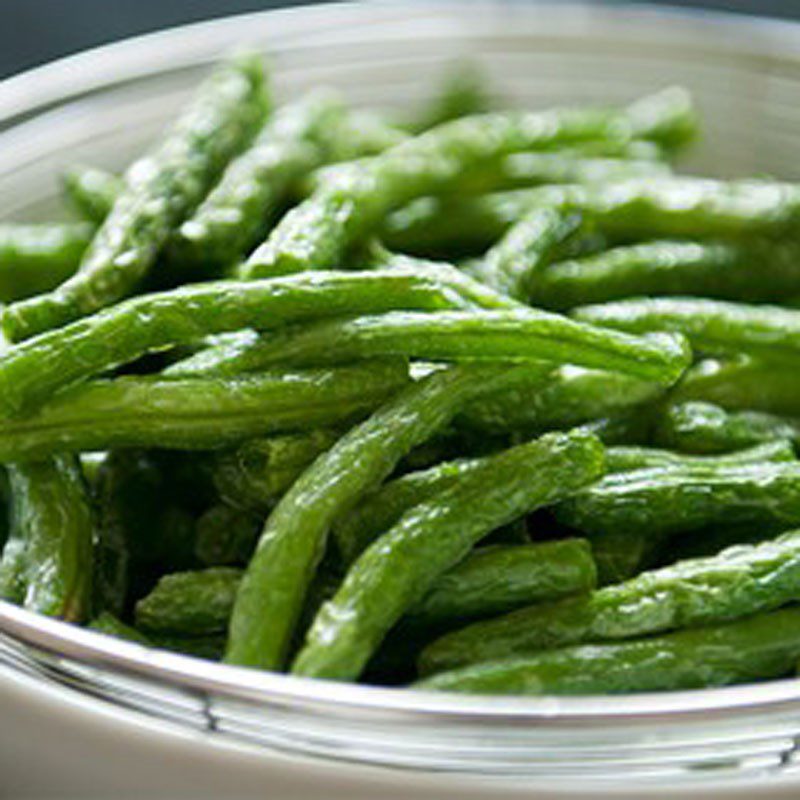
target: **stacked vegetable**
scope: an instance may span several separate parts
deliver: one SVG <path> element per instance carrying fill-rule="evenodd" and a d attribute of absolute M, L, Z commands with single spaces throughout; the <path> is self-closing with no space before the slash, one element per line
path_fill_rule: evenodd
<path fill-rule="evenodd" d="M 414 123 L 392 123 L 377 113 L 350 110 L 333 92 L 314 92 L 274 111 L 259 58 L 243 53 L 220 66 L 157 144 L 119 177 L 88 166 L 69 169 L 63 187 L 82 221 L 0 228 L 0 289 L 7 346 L 0 357 L 0 451 L 10 518 L 0 566 L 0 596 L 24 607 L 155 647 L 303 676 L 475 692 L 592 693 L 703 687 L 789 675 L 800 653 L 800 477 L 800 311 L 770 304 L 800 295 L 800 186 L 767 180 L 722 181 L 673 175 L 670 160 L 695 136 L 695 113 L 686 92 L 672 88 L 620 108 L 569 107 L 540 111 L 488 111 L 475 74 L 459 73 Z"/>

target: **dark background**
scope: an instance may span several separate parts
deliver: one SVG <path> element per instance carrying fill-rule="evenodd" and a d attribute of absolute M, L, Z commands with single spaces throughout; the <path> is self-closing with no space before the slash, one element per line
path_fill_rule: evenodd
<path fill-rule="evenodd" d="M 299 2 L 272 0 L 0 0 L 0 77 L 6 77 L 27 68 L 82 49 L 137 34 L 183 23 L 243 12 L 303 4 Z M 671 5 L 701 7 L 800 18 L 800 0 L 671 0 Z"/>

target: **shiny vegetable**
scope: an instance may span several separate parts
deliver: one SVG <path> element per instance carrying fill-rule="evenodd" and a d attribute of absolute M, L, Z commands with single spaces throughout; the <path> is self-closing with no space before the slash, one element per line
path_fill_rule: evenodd
<path fill-rule="evenodd" d="M 74 456 L 62 456 L 37 462 L 31 461 L 9 465 L 9 473 L 13 502 L 13 523 L 25 544 L 24 607 L 43 614 L 59 617 L 70 622 L 81 622 L 88 615 L 91 594 L 92 566 L 93 517 L 80 469 Z"/>
<path fill-rule="evenodd" d="M 428 674 L 477 662 L 513 658 L 564 645 L 633 637 L 674 629 L 727 621 L 774 609 L 800 597 L 800 532 L 793 532 L 760 544 L 732 547 L 710 558 L 687 560 L 661 569 L 643 573 L 623 583 L 605 587 L 587 595 L 530 607 L 447 634 L 425 649 L 420 659 L 421 672 Z"/>
<path fill-rule="evenodd" d="M 156 376 L 130 377 L 96 381 L 62 392 L 27 417 L 0 422 L 0 463 L 42 457 L 56 452 L 96 450 L 118 447 L 161 447 L 187 449 L 213 449 L 233 446 L 246 439 L 272 433 L 311 430 L 327 425 L 344 424 L 360 418 L 407 383 L 407 367 L 402 361 L 386 360 L 345 367 L 300 371 L 266 372 L 239 378 L 168 380 Z"/>
<path fill-rule="evenodd" d="M 528 658 L 485 663 L 437 675 L 414 684 L 418 689 L 489 694 L 539 695 L 604 694 L 703 688 L 780 677 L 791 673 L 800 652 L 800 609 L 788 608 L 766 614 L 761 614 L 728 624 L 698 628 L 630 642 L 596 645 L 586 645 L 544 652 Z"/>
<path fill-rule="evenodd" d="M 149 271 L 170 234 L 201 200 L 227 162 L 248 143 L 265 115 L 264 75 L 260 59 L 253 55 L 241 55 L 224 64 L 198 91 L 196 97 L 153 152 L 136 161 L 124 175 L 125 188 L 95 236 L 75 275 L 51 292 L 16 304 L 4 310 L 2 321 L 4 333 L 11 341 L 18 341 L 92 313 L 128 295 Z"/>
<path fill-rule="evenodd" d="M 574 432 L 566 434 L 554 434 L 496 455 L 490 468 L 476 473 L 432 499 L 408 511 L 394 527 L 367 549 L 350 569 L 336 595 L 321 608 L 292 667 L 292 674 L 342 680 L 356 678 L 393 624 L 430 589 L 441 574 L 461 561 L 475 543 L 493 530 L 530 511 L 569 495 L 603 472 L 603 452 L 599 441 L 588 433 Z"/>

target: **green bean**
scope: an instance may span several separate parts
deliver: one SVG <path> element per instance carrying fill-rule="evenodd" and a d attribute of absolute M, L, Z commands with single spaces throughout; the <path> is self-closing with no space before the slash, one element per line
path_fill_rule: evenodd
<path fill-rule="evenodd" d="M 13 526 L 3 547 L 0 559 L 0 599 L 9 601 L 20 605 L 24 600 L 26 588 L 26 574 L 27 564 L 26 541 L 21 532 Z"/>
<path fill-rule="evenodd" d="M 541 650 L 567 645 L 628 638 L 675 629 L 728 621 L 773 609 L 797 600 L 800 572 L 800 532 L 795 531 L 759 544 L 732 547 L 715 556 L 685 561 L 639 575 L 623 583 L 604 587 L 589 594 L 524 608 L 494 619 L 476 623 L 441 638 L 427 648 L 420 657 L 420 669 L 424 675 L 477 662 L 519 657 Z"/>
<path fill-rule="evenodd" d="M 644 469 L 612 474 L 558 507 L 556 514 L 561 523 L 589 535 L 624 531 L 641 532 L 655 541 L 671 534 L 680 533 L 714 524 L 758 524 L 768 530 L 800 523 L 800 463 L 791 462 L 750 464 L 717 467 L 679 466 Z"/>
<path fill-rule="evenodd" d="M 179 636 L 167 634 L 154 634 L 148 636 L 154 647 L 190 657 L 213 661 L 220 661 L 223 655 L 225 646 L 225 636 L 221 634 L 212 634 L 205 636 Z"/>
<path fill-rule="evenodd" d="M 204 335 L 250 328 L 268 329 L 330 315 L 370 313 L 399 308 L 437 309 L 463 305 L 459 295 L 433 278 L 395 270 L 390 272 L 309 274 L 280 279 L 243 283 L 232 281 L 200 284 L 170 291 L 132 298 L 104 311 L 6 350 L 0 363 L 0 414 L 8 415 L 33 406 L 50 397 L 54 391 L 145 355 L 178 344 L 194 343 Z"/>
<path fill-rule="evenodd" d="M 800 609 L 789 608 L 722 625 L 686 630 L 651 638 L 603 645 L 586 645 L 545 652 L 528 658 L 481 664 L 437 675 L 415 683 L 413 688 L 487 694 L 546 695 L 616 694 L 643 691 L 698 689 L 775 678 L 790 674 L 800 654 Z"/>
<path fill-rule="evenodd" d="M 608 472 L 617 472 L 660 467 L 685 466 L 691 468 L 707 467 L 712 470 L 718 467 L 774 462 L 795 461 L 795 454 L 791 440 L 774 438 L 755 446 L 720 455 L 688 455 L 651 447 L 624 446 L 608 448 L 606 453 Z"/>
<path fill-rule="evenodd" d="M 684 379 L 671 395 L 673 402 L 699 401 L 712 403 L 731 411 L 750 410 L 790 417 L 800 416 L 800 372 L 793 366 L 781 363 L 766 363 L 745 359 L 737 359 L 727 362 L 704 360 L 688 371 Z"/>
<path fill-rule="evenodd" d="M 145 635 L 131 626 L 123 622 L 116 616 L 105 610 L 92 620 L 87 627 L 91 630 L 128 641 L 150 647 L 153 646 L 153 642 Z"/>
<path fill-rule="evenodd" d="M 660 445 L 688 453 L 707 454 L 730 452 L 760 443 L 778 440 L 787 440 L 800 444 L 800 421 L 793 419 L 755 411 L 728 412 L 718 406 L 703 402 L 686 402 L 668 406 L 659 420 L 654 432 L 655 439 Z"/>
<path fill-rule="evenodd" d="M 77 165 L 66 170 L 62 177 L 62 185 L 67 198 L 84 219 L 95 224 L 101 224 L 110 212 L 124 187 L 124 181 L 112 173 L 91 166 Z"/>
<path fill-rule="evenodd" d="M 505 154 L 595 139 L 628 139 L 643 136 L 657 140 L 694 126 L 693 114 L 686 96 L 678 90 L 662 93 L 621 111 L 560 109 L 535 113 L 498 113 L 472 116 L 446 123 L 396 146 L 375 159 L 339 171 L 307 200 L 287 214 L 265 242 L 250 257 L 240 270 L 243 277 L 254 278 L 336 266 L 348 247 L 374 230 L 388 212 L 419 196 L 444 191 L 456 182 L 465 171 L 479 167 Z"/>
<path fill-rule="evenodd" d="M 282 364 L 313 365 L 340 363 L 381 355 L 400 355 L 428 360 L 499 359 L 510 361 L 567 361 L 581 366 L 606 368 L 665 385 L 673 384 L 690 364 L 690 354 L 681 338 L 635 338 L 577 324 L 555 314 L 529 309 L 494 311 L 393 312 L 344 320 L 338 319 L 272 333 L 241 349 L 235 358 L 218 367 L 220 374 L 240 374 Z"/>
<path fill-rule="evenodd" d="M 777 300 L 800 289 L 800 249 L 793 243 L 754 242 L 750 243 L 698 242 L 678 240 L 662 240 L 618 247 L 599 254 L 553 264 L 539 274 L 531 296 L 537 305 L 562 310 L 576 306 L 617 300 L 629 296 L 662 295 L 692 295 L 753 302 Z"/>
<path fill-rule="evenodd" d="M 215 567 L 196 572 L 175 573 L 162 577 L 148 595 L 137 602 L 135 609 L 136 626 L 146 632 L 151 632 L 194 636 L 223 632 L 241 577 L 241 571 L 230 567 Z"/>
<path fill-rule="evenodd" d="M 203 197 L 226 163 L 249 142 L 265 114 L 264 78 L 260 58 L 243 55 L 226 63 L 200 88 L 194 100 L 170 130 L 159 147 L 133 164 L 124 177 L 125 187 L 94 238 L 76 273 L 54 291 L 11 306 L 3 313 L 3 328 L 8 338 L 17 341 L 65 324 L 110 304 L 129 294 L 148 273 L 171 232 Z"/>
<path fill-rule="evenodd" d="M 459 416 L 459 420 L 466 428 L 492 432 L 544 431 L 550 429 L 565 428 L 603 418 L 614 416 L 655 400 L 663 394 L 663 389 L 658 384 L 618 373 L 584 369 L 567 365 L 552 372 L 546 379 L 530 380 L 511 390 L 496 393 L 474 402 Z"/>
<path fill-rule="evenodd" d="M 216 457 L 213 469 L 214 485 L 222 500 L 232 506 L 243 509 L 263 512 L 272 508 L 300 475 L 313 461 L 316 457 L 329 448 L 340 438 L 341 432 L 330 429 L 319 429 L 302 433 L 252 440 L 244 443 L 234 450 L 221 453 Z"/>
<path fill-rule="evenodd" d="M 497 164 L 493 164 L 465 175 L 457 188 L 460 193 L 475 194 L 533 187 L 538 185 L 583 183 L 598 184 L 644 177 L 662 177 L 672 174 L 668 164 L 650 157 L 625 158 L 623 153 L 612 157 L 583 153 L 576 148 L 571 150 L 563 149 L 552 152 L 532 152 L 516 153 L 505 157 Z"/>
<path fill-rule="evenodd" d="M 440 577 L 423 599 L 410 609 L 407 621 L 416 627 L 430 628 L 449 621 L 482 618 L 542 600 L 551 600 L 592 589 L 595 582 L 595 566 L 586 540 L 572 539 L 531 545 L 497 545 L 480 548 Z M 181 636 L 201 636 L 226 630 L 242 574 L 241 570 L 223 567 L 175 573 L 163 576 L 149 594 L 136 603 L 136 628 L 148 634 L 169 634 Z M 327 579 L 316 608 L 335 594 L 340 578 Z"/>
<path fill-rule="evenodd" d="M 427 501 L 460 482 L 477 470 L 486 470 L 485 462 L 493 456 L 487 456 L 482 458 L 462 459 L 438 464 L 425 470 L 408 473 L 383 485 L 367 496 L 351 511 L 336 521 L 333 527 L 334 537 L 343 560 L 348 564 L 354 561 L 364 549 L 395 524 L 408 509 Z"/>
<path fill-rule="evenodd" d="M 24 607 L 43 614 L 59 617 L 71 622 L 80 622 L 88 614 L 91 592 L 92 568 L 93 516 L 77 460 L 72 456 L 62 456 L 38 462 L 15 463 L 9 467 L 13 504 L 13 524 L 18 527 L 25 544 L 25 558 L 26 562 Z"/>
<path fill-rule="evenodd" d="M 510 227 L 502 239 L 488 252 L 475 271 L 476 276 L 489 285 L 515 299 L 527 302 L 535 292 L 539 276 L 558 250 L 565 243 L 582 231 L 583 221 L 581 215 L 558 209 L 542 208 L 531 211 Z"/>
<path fill-rule="evenodd" d="M 683 334 L 698 351 L 714 354 L 747 354 L 768 362 L 777 360 L 796 365 L 800 351 L 800 311 L 772 305 L 755 306 L 747 304 L 694 298 L 635 298 L 615 302 L 577 308 L 571 313 L 575 319 L 592 324 L 605 326 L 631 333 L 666 331 Z"/>
<path fill-rule="evenodd" d="M 354 110 L 343 115 L 326 128 L 319 131 L 319 139 L 325 154 L 325 160 L 331 162 L 345 162 L 379 154 L 399 144 L 408 138 L 406 131 L 388 122 L 384 116 L 369 110 Z"/>
<path fill-rule="evenodd" d="M 796 185 L 764 181 L 723 181 L 682 177 L 646 178 L 594 185 L 547 186 L 472 197 L 425 198 L 388 216 L 384 223 L 381 237 L 390 248 L 412 253 L 433 254 L 450 251 L 479 251 L 488 247 L 525 214 L 539 207 L 567 208 L 584 214 L 602 232 L 622 240 L 641 238 L 696 238 L 706 240 L 731 239 L 740 241 L 755 236 L 777 237 L 794 231 L 800 218 L 800 190 Z"/>
<path fill-rule="evenodd" d="M 218 184 L 177 231 L 172 240 L 170 254 L 176 261 L 187 260 L 224 267 L 243 257 L 258 240 L 266 225 L 273 220 L 279 207 L 296 183 L 324 160 L 320 142 L 325 131 L 344 114 L 344 107 L 329 93 L 315 93 L 278 111 L 274 117 L 261 131 L 250 148 L 229 164 Z"/>
<path fill-rule="evenodd" d="M 82 223 L 67 222 L 62 223 L 22 224 L 8 223 L 0 224 L 0 301 L 8 303 L 50 290 L 68 278 L 77 268 L 83 254 L 91 239 L 93 231 L 92 226 Z"/>
<path fill-rule="evenodd" d="M 268 518 L 255 555 L 248 567 L 237 597 L 231 622 L 226 660 L 234 664 L 278 668 L 282 665 L 310 583 L 324 548 L 329 531 L 336 518 L 348 512 L 365 493 L 381 483 L 410 450 L 444 428 L 463 405 L 483 392 L 500 388 L 505 381 L 514 379 L 516 370 L 500 365 L 458 367 L 432 374 L 404 391 L 347 434 L 313 463 L 290 488 Z"/>
<path fill-rule="evenodd" d="M 407 622 L 417 627 L 427 627 L 494 616 L 532 603 L 555 599 L 592 590 L 596 583 L 596 570 L 589 544 L 583 539 L 566 539 L 557 541 L 518 545 L 495 545 L 478 548 L 438 578 L 426 595 L 407 612 Z"/>
<path fill-rule="evenodd" d="M 361 417 L 405 384 L 407 373 L 406 363 L 394 360 L 346 367 L 303 371 L 264 373 L 236 378 L 181 380 L 164 380 L 157 376 L 131 377 L 97 381 L 62 392 L 27 417 L 0 422 L 0 463 L 23 459 L 40 458 L 55 452 L 97 450 L 119 447 L 159 447 L 183 449 L 227 448 L 249 438 L 275 433 L 308 430 L 328 425 L 345 424 Z"/>
<path fill-rule="evenodd" d="M 603 451 L 598 439 L 581 431 L 564 434 L 552 434 L 496 455 L 489 466 L 434 498 L 408 511 L 398 523 L 363 553 L 349 571 L 335 597 L 321 608 L 293 665 L 292 674 L 333 679 L 355 679 L 388 631 L 399 618 L 432 587 L 439 576 L 464 558 L 474 544 L 492 530 L 528 512 L 569 495 L 599 475 L 603 469 Z"/>
<path fill-rule="evenodd" d="M 224 503 L 219 503 L 212 506 L 198 519 L 195 527 L 194 550 L 198 560 L 204 565 L 213 567 L 247 563 L 252 554 L 258 539 L 263 519 L 257 514 L 229 506 Z"/>
<path fill-rule="evenodd" d="M 592 553 L 596 564 L 598 585 L 602 587 L 631 579 L 646 569 L 653 567 L 662 548 L 662 542 L 639 530 L 608 531 L 592 535 L 591 540 Z"/>
<path fill-rule="evenodd" d="M 424 131 L 449 121 L 469 115 L 485 112 L 491 105 L 486 76 L 474 63 L 457 63 L 449 67 L 441 77 L 433 95 L 425 105 L 415 113 L 409 127 L 415 131 Z"/>

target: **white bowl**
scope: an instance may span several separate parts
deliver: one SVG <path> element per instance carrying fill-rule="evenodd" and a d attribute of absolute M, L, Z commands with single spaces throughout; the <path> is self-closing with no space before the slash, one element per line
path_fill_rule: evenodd
<path fill-rule="evenodd" d="M 800 733 L 800 680 L 711 690 L 611 698 L 472 698 L 310 681 L 194 660 L 107 638 L 0 603 L 0 774 L 21 786 L 61 790 L 80 747 L 99 755 L 82 776 L 69 773 L 74 786 L 138 784 L 213 794 L 234 782 L 243 792 L 270 780 L 276 797 L 292 791 L 359 797 L 442 796 L 446 790 L 470 798 L 531 791 L 646 796 L 654 792 L 754 791 L 799 792 L 794 745 Z M 247 43 L 271 55 L 279 97 L 287 98 L 321 83 L 340 87 L 355 104 L 399 108 L 419 101 L 445 63 L 467 55 L 484 65 L 503 102 L 534 108 L 564 102 L 618 103 L 675 82 L 693 90 L 704 118 L 706 138 L 686 166 L 710 174 L 800 177 L 800 25 L 634 8 L 478 3 L 348 3 L 236 17 L 139 38 L 59 61 L 0 84 L 0 216 L 11 219 L 47 219 L 59 212 L 57 175 L 76 160 L 119 169 L 146 146 L 212 62 L 232 46 Z M 36 738 L 35 758 L 26 763 L 27 741 Z"/>

